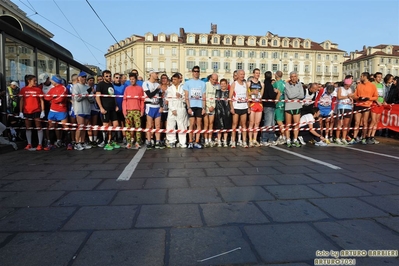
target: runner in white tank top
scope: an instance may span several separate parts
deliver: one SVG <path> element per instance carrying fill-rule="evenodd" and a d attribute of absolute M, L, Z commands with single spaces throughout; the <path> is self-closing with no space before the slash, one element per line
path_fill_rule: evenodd
<path fill-rule="evenodd" d="M 248 100 L 248 91 L 246 87 L 246 83 L 244 81 L 245 74 L 244 70 L 238 70 L 237 75 L 237 80 L 231 86 L 229 95 L 231 112 L 233 116 L 232 127 L 231 144 L 230 142 L 231 149 L 236 147 L 235 137 L 237 136 L 235 131 L 239 122 L 241 126 L 243 142 L 243 147 L 248 148 L 247 141 L 246 143 L 247 135 L 246 129 L 247 127 L 246 123 L 247 119 L 247 115 L 250 111 Z"/>

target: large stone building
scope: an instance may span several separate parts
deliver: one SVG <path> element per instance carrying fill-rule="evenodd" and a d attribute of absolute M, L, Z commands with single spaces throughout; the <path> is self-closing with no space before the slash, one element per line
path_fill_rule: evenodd
<path fill-rule="evenodd" d="M 286 79 L 290 71 L 297 71 L 301 80 L 306 83 L 315 81 L 320 82 L 342 80 L 342 64 L 345 59 L 345 51 L 338 49 L 338 45 L 328 40 L 318 43 L 311 40 L 298 37 L 284 37 L 268 32 L 263 36 L 256 36 L 225 34 L 218 34 L 216 25 L 211 24 L 211 33 L 186 33 L 182 27 L 179 34 L 174 33 L 168 35 L 164 33 L 154 34 L 149 32 L 143 36 L 133 35 L 111 46 L 105 55 L 107 68 L 114 72 L 126 73 L 135 68 L 139 70 L 140 74 L 146 73 L 150 68 L 156 68 L 169 75 L 175 72 L 180 72 L 187 78 L 191 77 L 191 68 L 195 65 L 200 65 L 202 78 L 212 73 L 218 73 L 220 78 L 232 79 L 233 70 L 244 69 L 248 76 L 254 68 L 260 68 L 260 72 L 282 70 Z"/>
<path fill-rule="evenodd" d="M 369 47 L 363 46 L 363 49 L 360 51 L 351 52 L 347 59 L 343 64 L 343 71 L 345 75 L 348 74 L 352 75 L 356 78 L 359 78 L 361 73 L 364 72 L 374 73 L 379 72 L 383 73 L 383 77 L 384 76 L 389 73 L 395 76 L 399 76 L 399 45 L 389 45 L 381 44 L 373 47 Z"/>

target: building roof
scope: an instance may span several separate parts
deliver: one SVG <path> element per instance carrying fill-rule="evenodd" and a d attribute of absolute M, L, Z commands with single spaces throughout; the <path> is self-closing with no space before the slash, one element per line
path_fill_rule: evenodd
<path fill-rule="evenodd" d="M 227 45 L 220 42 L 220 44 L 214 45 L 216 49 L 216 47 L 221 46 L 250 48 L 254 48 L 281 49 L 294 49 L 306 51 L 315 51 L 346 52 L 337 48 L 336 49 L 337 44 L 330 42 L 330 49 L 326 49 L 322 46 L 323 42 L 319 43 L 313 41 L 309 39 L 305 39 L 300 37 L 289 37 L 279 36 L 268 31 L 265 36 L 244 35 L 236 34 L 200 33 L 186 33 L 183 28 L 181 28 L 177 43 L 184 43 L 188 45 L 205 46 L 212 45 L 212 37 L 216 35 L 222 39 L 226 37 L 231 37 L 235 39 L 239 37 L 243 37 L 244 39 L 244 45 L 238 45 L 231 41 L 231 44 Z M 280 43 L 279 46 L 263 46 L 258 43 L 259 40 L 265 37 L 269 40 L 276 38 L 280 39 Z M 306 48 L 302 45 L 296 48 L 292 45 L 294 40 L 298 40 L 299 42 L 303 44 L 306 40 L 310 42 L 310 48 Z M 194 44 L 186 42 L 187 36 L 192 34 L 195 35 L 195 40 Z M 206 45 L 199 42 L 201 35 L 207 35 L 208 39 Z M 145 36 L 134 35 L 138 39 L 134 42 L 146 42 Z M 249 45 L 245 42 L 251 38 L 255 38 L 257 40 L 254 45 Z M 109 48 L 107 53 L 118 51 L 121 47 L 119 46 L 115 47 L 115 44 L 110 47 L 114 46 L 114 50 L 111 52 Z M 283 46 L 281 40 L 285 40 L 283 39 L 288 39 L 289 43 L 286 47 Z M 170 35 L 165 34 L 166 37 L 164 42 L 170 42 L 171 40 Z M 158 35 L 153 35 L 153 42 L 159 42 Z"/>
<path fill-rule="evenodd" d="M 382 56 L 386 56 L 390 57 L 391 56 L 395 57 L 399 57 L 399 45 L 380 44 L 376 46 L 370 46 L 366 48 L 366 46 L 363 46 L 363 48 L 361 51 L 357 51 L 353 52 L 355 54 L 360 55 L 355 58 L 351 59 L 351 57 L 347 58 L 349 59 L 343 62 L 345 63 L 349 63 L 353 61 L 356 61 L 372 57 L 377 55 Z M 393 47 L 391 53 L 387 53 L 385 49 L 389 46 Z"/>

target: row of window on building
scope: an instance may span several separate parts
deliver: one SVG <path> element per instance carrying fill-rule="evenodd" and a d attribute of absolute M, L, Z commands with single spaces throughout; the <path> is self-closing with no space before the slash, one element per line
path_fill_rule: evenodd
<path fill-rule="evenodd" d="M 246 57 L 245 54 L 249 58 L 256 58 L 258 57 L 264 59 L 269 57 L 269 52 L 265 51 L 258 52 L 256 51 L 248 51 L 246 54 L 245 51 L 239 50 L 234 52 L 231 50 L 224 50 L 223 53 L 224 57 L 230 57 L 234 56 L 240 58 Z M 222 50 L 212 50 L 210 51 L 206 49 L 200 49 L 198 53 L 199 56 L 222 56 Z M 337 61 L 338 59 L 338 54 L 332 55 L 327 54 L 323 56 L 321 54 L 317 54 L 317 60 L 321 60 L 330 61 L 330 60 Z M 301 56 L 305 59 L 311 59 L 310 53 L 304 53 L 306 54 L 298 53 L 293 53 L 293 58 L 298 60 Z M 196 49 L 186 49 L 186 56 L 196 56 L 197 54 Z M 280 52 L 271 52 L 270 54 L 272 59 L 280 59 Z M 146 46 L 146 55 L 153 55 L 153 50 L 151 46 Z M 171 53 L 172 57 L 177 55 L 177 48 L 172 46 Z M 289 59 L 289 52 L 285 52 L 281 53 L 282 58 Z M 165 55 L 165 48 L 160 46 L 159 51 L 159 55 Z"/>
<path fill-rule="evenodd" d="M 80 73 L 79 69 L 72 66 L 65 62 L 47 54 L 39 50 L 36 53 L 33 48 L 23 43 L 11 38 L 6 38 L 5 47 L 5 64 L 6 70 L 5 74 L 7 82 L 14 81 L 19 81 L 20 87 L 24 86 L 24 77 L 28 74 L 34 74 L 48 73 L 50 76 L 57 73 L 57 66 L 58 68 L 58 73 L 68 81 L 68 74 Z"/>

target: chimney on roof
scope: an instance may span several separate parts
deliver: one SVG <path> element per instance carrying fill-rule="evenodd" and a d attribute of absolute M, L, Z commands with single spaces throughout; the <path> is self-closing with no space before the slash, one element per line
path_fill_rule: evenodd
<path fill-rule="evenodd" d="M 180 32 L 180 37 L 183 38 L 185 37 L 185 32 L 184 28 L 180 28 L 179 34 Z"/>
<path fill-rule="evenodd" d="M 212 24 L 211 22 L 211 30 L 210 34 L 217 34 L 217 24 Z"/>

